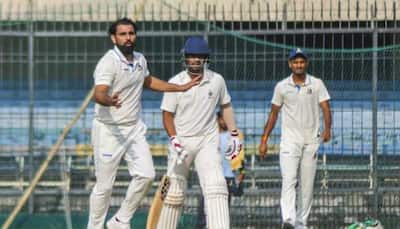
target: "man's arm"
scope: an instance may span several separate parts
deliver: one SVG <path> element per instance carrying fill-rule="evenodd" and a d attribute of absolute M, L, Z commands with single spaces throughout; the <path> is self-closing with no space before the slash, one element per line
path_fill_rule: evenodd
<path fill-rule="evenodd" d="M 280 106 L 278 106 L 274 104 L 271 105 L 271 110 L 269 115 L 268 120 L 265 125 L 263 134 L 261 140 L 259 148 L 259 153 L 261 158 L 263 159 L 265 156 L 267 152 L 267 145 L 268 139 L 272 131 L 275 126 L 276 122 L 277 121 L 280 109 Z"/>
<path fill-rule="evenodd" d="M 228 104 L 221 105 L 221 108 L 222 116 L 230 133 L 230 144 L 228 145 L 228 149 L 225 153 L 225 158 L 229 160 L 232 160 L 237 157 L 240 153 L 243 147 L 243 145 L 239 135 L 239 131 L 237 130 L 233 109 L 231 103 L 226 103 Z"/>
<path fill-rule="evenodd" d="M 323 142 L 327 142 L 330 140 L 331 136 L 331 114 L 329 100 L 327 100 L 320 103 L 320 106 L 322 110 L 324 119 L 324 129 L 322 134 L 322 138 Z"/>
<path fill-rule="evenodd" d="M 221 110 L 223 119 L 225 122 L 229 131 L 232 131 L 237 130 L 236 124 L 234 116 L 233 108 L 231 104 L 232 103 L 228 103 L 228 104 L 221 105 Z"/>
<path fill-rule="evenodd" d="M 163 120 L 163 124 L 166 131 L 169 137 L 176 136 L 176 132 L 174 122 L 174 114 L 172 113 L 167 111 L 163 111 L 162 114 Z"/>
<path fill-rule="evenodd" d="M 178 155 L 178 158 L 177 163 L 180 164 L 184 160 L 187 155 L 187 152 L 185 152 L 183 146 L 180 141 L 178 137 L 176 136 L 176 132 L 174 122 L 174 114 L 170 112 L 166 111 L 163 111 L 163 121 L 164 127 L 169 137 L 169 141 L 170 145 Z"/>
<path fill-rule="evenodd" d="M 114 106 L 117 108 L 121 107 L 121 102 L 119 96 L 120 92 L 117 92 L 111 96 L 108 95 L 109 87 L 108 85 L 96 85 L 95 88 L 94 96 L 95 102 L 100 104 L 104 106 Z"/>
<path fill-rule="evenodd" d="M 146 77 L 144 82 L 144 86 L 155 91 L 166 92 L 172 92 L 185 91 L 189 89 L 195 85 L 199 84 L 201 78 L 200 76 L 192 78 L 192 80 L 188 83 L 181 85 L 180 85 L 169 83 L 158 78 L 150 75 L 151 76 Z"/>

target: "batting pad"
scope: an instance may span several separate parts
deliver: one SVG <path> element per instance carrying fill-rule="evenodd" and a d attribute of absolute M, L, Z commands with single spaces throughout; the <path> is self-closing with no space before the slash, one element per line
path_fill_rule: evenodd
<path fill-rule="evenodd" d="M 224 187 L 218 186 L 210 187 L 205 194 L 205 199 L 206 203 L 205 203 L 207 215 L 207 220 L 209 228 L 222 229 L 229 229 L 230 227 L 229 211 L 228 200 L 228 195 L 226 183 Z"/>
<path fill-rule="evenodd" d="M 167 194 L 164 201 L 160 216 L 159 221 L 157 228 L 160 229 L 176 229 L 182 209 L 183 203 L 184 205 L 184 200 L 187 182 L 185 177 L 175 175 L 170 177 L 170 186 Z"/>
<path fill-rule="evenodd" d="M 209 228 L 216 229 L 229 229 L 230 227 L 229 211 L 228 200 L 228 194 L 227 185 L 225 180 L 221 174 L 219 177 L 219 172 L 213 176 L 210 176 L 204 179 L 204 186 L 203 190 L 205 199 L 205 203 L 207 215 L 207 221 Z"/>

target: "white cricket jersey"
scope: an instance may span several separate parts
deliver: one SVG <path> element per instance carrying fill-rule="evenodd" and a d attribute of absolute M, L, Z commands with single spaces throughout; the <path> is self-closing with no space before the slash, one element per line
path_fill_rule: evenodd
<path fill-rule="evenodd" d="M 144 56 L 138 52 L 134 52 L 134 58 L 133 62 L 129 62 L 116 46 L 115 48 L 110 50 L 99 60 L 94 73 L 94 77 L 95 85 L 109 85 L 109 96 L 120 91 L 121 107 L 117 109 L 115 106 L 104 106 L 97 103 L 95 105 L 95 118 L 99 121 L 106 124 L 122 124 L 131 125 L 136 123 L 140 119 L 141 107 L 141 99 L 144 81 L 145 77 L 149 76 L 149 71 L 147 67 L 147 62 Z"/>
<path fill-rule="evenodd" d="M 285 79 L 277 83 L 275 87 L 273 97 L 271 103 L 281 107 L 282 113 L 281 140 L 285 142 L 314 143 L 319 142 L 320 113 L 319 112 L 320 108 L 319 104 L 322 102 L 330 99 L 328 92 L 322 80 L 308 74 L 307 73 L 304 85 L 300 86 L 295 84 L 291 75 Z"/>
<path fill-rule="evenodd" d="M 231 102 L 231 98 L 228 92 L 224 78 L 219 74 L 207 69 L 204 74 L 202 81 L 199 84 L 184 92 L 177 92 L 173 93 L 169 92 L 164 93 L 161 109 L 175 114 L 174 119 L 175 128 L 178 136 L 190 137 L 191 136 L 204 136 L 217 130 L 217 126 L 215 110 L 218 106 L 227 104 Z M 169 82 L 180 85 L 190 82 L 191 79 L 185 70 L 170 79 Z"/>

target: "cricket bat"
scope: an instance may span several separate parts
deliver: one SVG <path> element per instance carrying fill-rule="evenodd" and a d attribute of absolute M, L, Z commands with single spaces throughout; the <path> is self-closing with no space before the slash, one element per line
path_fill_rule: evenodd
<path fill-rule="evenodd" d="M 158 188 L 153 199 L 153 201 L 148 214 L 147 220 L 146 229 L 156 229 L 159 218 L 162 209 L 163 203 L 163 202 L 167 194 L 170 184 L 170 179 L 167 173 L 162 178 Z"/>

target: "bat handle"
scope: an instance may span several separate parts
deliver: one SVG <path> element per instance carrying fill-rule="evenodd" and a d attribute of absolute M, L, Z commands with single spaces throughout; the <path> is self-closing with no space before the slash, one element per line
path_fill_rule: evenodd
<path fill-rule="evenodd" d="M 185 159 L 188 154 L 186 151 L 182 151 L 179 155 L 178 153 L 177 159 L 177 163 L 178 165 L 182 164 L 184 159 Z"/>

